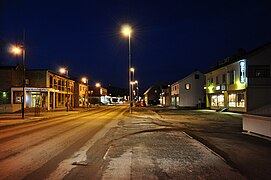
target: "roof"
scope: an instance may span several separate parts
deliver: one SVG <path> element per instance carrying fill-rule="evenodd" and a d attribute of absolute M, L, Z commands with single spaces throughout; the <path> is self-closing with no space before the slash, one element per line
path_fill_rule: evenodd
<path fill-rule="evenodd" d="M 211 66 L 210 70 L 205 73 L 206 74 L 207 74 L 222 67 L 223 67 L 236 62 L 242 59 L 246 59 L 250 56 L 252 56 L 262 50 L 271 46 L 271 42 L 269 42 L 252 50 L 248 51 L 248 52 L 243 49 L 238 49 L 238 52 L 237 52 L 231 56 L 227 57 L 222 60 L 217 62 L 215 65 Z"/>
<path fill-rule="evenodd" d="M 176 81 L 177 82 L 172 83 L 172 85 L 177 84 L 183 81 L 189 77 L 197 73 L 202 74 L 204 73 L 200 72 L 202 71 L 196 70 L 194 71 L 180 80 Z"/>
<path fill-rule="evenodd" d="M 65 78 L 69 79 L 74 81 L 74 80 L 67 76 L 63 75 L 51 70 L 47 69 L 29 69 L 26 71 L 47 71 L 55 75 Z"/>

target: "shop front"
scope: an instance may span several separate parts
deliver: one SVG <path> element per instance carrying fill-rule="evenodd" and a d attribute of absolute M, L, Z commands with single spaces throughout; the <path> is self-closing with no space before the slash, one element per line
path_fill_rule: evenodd
<path fill-rule="evenodd" d="M 55 93 L 59 91 L 51 88 L 42 88 L 30 87 L 26 87 L 25 90 L 25 95 L 26 99 L 25 104 L 25 108 L 39 108 L 48 110 L 55 109 L 56 102 L 55 99 Z M 14 87 L 12 88 L 11 89 L 11 104 L 21 104 L 22 102 L 23 88 L 19 87 Z"/>

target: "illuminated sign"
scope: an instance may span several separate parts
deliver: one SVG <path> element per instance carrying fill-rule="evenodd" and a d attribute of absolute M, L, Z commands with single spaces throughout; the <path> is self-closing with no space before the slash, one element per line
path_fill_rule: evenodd
<path fill-rule="evenodd" d="M 46 88 L 25 88 L 26 91 L 33 91 L 44 92 L 48 92 L 48 89 Z"/>
<path fill-rule="evenodd" d="M 240 63 L 240 81 L 241 83 L 245 83 L 246 77 L 246 65 L 245 60 L 241 60 Z"/>
<path fill-rule="evenodd" d="M 215 90 L 216 88 L 216 90 L 220 90 L 220 86 L 216 86 Z"/>

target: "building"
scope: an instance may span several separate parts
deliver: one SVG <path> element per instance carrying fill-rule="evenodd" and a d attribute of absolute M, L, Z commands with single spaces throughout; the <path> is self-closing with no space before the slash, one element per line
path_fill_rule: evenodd
<path fill-rule="evenodd" d="M 36 70 L 32 69 L 33 70 L 26 70 L 26 75 L 25 98 L 26 96 L 24 107 L 29 109 L 34 108 L 38 108 L 46 110 L 50 110 L 58 108 L 69 108 L 73 107 L 74 101 L 74 94 L 73 96 L 74 88 L 74 81 L 67 77 L 68 76 L 61 75 L 50 70 L 44 69 L 40 69 Z M 5 103 L 1 109 L 2 112 L 13 112 L 21 110 L 22 97 L 23 93 L 22 82 L 22 77 L 23 69 L 21 65 L 13 67 L 4 67 L 0 68 L 1 91 L 5 92 L 6 96 Z"/>
<path fill-rule="evenodd" d="M 218 63 L 210 72 L 206 73 L 206 83 L 207 81 L 206 98 L 207 106 L 211 109 L 227 109 L 228 111 L 245 112 L 249 112 L 267 105 L 271 103 L 271 83 L 270 68 L 271 60 L 270 62 L 271 52 L 271 43 L 269 43 L 253 50 L 249 52 L 241 51 L 230 57 L 226 58 Z"/>
<path fill-rule="evenodd" d="M 88 93 L 89 89 L 87 83 L 87 81 L 83 82 L 82 80 L 77 79 L 75 80 L 74 89 L 74 107 L 88 107 L 88 97 L 89 91 Z"/>
<path fill-rule="evenodd" d="M 192 107 L 190 108 L 197 107 L 201 108 L 204 106 L 205 100 L 205 92 L 204 88 L 205 82 L 205 75 L 199 71 L 197 70 L 192 73 L 184 78 L 176 82 L 171 85 L 171 96 L 172 100 L 171 101 L 172 105 L 178 107 Z"/>
<path fill-rule="evenodd" d="M 0 66 L 0 112 L 13 112 L 21 110 L 22 106 L 21 107 L 21 98 L 22 94 L 21 92 L 19 99 L 16 101 L 19 101 L 20 103 L 12 103 L 14 98 L 12 94 L 11 93 L 11 88 L 14 87 L 22 87 L 23 81 L 23 75 L 22 77 L 23 71 L 23 66 L 19 65 L 15 66 Z"/>
<path fill-rule="evenodd" d="M 109 98 L 111 98 L 107 96 L 107 89 L 102 87 L 100 84 L 95 84 L 97 85 L 93 87 L 89 87 L 89 93 L 90 91 L 89 98 L 89 103 L 92 104 L 109 104 L 110 102 Z"/>
<path fill-rule="evenodd" d="M 163 106 L 170 106 L 171 104 L 171 85 L 164 85 L 166 86 L 162 86 L 160 97 L 160 104 Z"/>
<path fill-rule="evenodd" d="M 147 106 L 156 105 L 160 104 L 161 102 L 160 103 L 162 92 L 163 87 L 169 86 L 167 85 L 170 83 L 159 83 L 157 84 L 156 84 L 152 86 L 144 92 L 144 100 Z"/>

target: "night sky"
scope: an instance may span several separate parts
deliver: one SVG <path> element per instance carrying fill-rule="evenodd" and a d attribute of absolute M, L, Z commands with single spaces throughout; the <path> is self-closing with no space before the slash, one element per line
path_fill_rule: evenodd
<path fill-rule="evenodd" d="M 23 28 L 26 33 L 27 68 L 50 69 L 56 71 L 61 66 L 68 67 L 70 76 L 88 76 L 91 83 L 99 81 L 104 86 L 128 87 L 128 58 L 127 39 L 120 34 L 121 25 L 128 23 L 133 26 L 132 43 L 132 63 L 135 68 L 135 77 L 139 80 L 140 86 L 144 89 L 155 83 L 163 81 L 169 81 L 173 82 L 181 79 L 196 69 L 206 72 L 211 65 L 235 53 L 240 48 L 250 50 L 271 41 L 271 1 L 265 0 L 217 0 L 213 1 L 191 0 L 158 0 L 154 1 L 128 0 L 71 0 L 0 0 L 0 26 L 1 60 L 0 65 L 13 65 L 21 62 L 6 52 L 6 45 L 22 41 Z"/>

